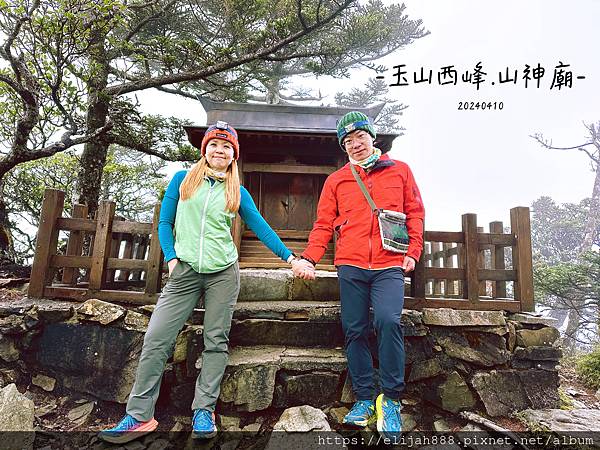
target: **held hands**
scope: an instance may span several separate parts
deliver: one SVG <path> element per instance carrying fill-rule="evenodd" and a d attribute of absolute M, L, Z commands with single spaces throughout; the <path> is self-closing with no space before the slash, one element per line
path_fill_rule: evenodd
<path fill-rule="evenodd" d="M 412 257 L 406 256 L 405 257 L 402 266 L 403 271 L 406 273 L 411 272 L 415 267 L 416 261 Z"/>
<path fill-rule="evenodd" d="M 293 259 L 291 263 L 294 276 L 307 280 L 314 280 L 316 276 L 315 273 L 315 269 L 313 265 L 308 261 L 304 259 Z"/>
<path fill-rule="evenodd" d="M 169 275 L 170 277 L 175 267 L 178 263 L 178 259 L 176 258 L 169 260 L 167 264 L 168 264 L 168 269 Z"/>

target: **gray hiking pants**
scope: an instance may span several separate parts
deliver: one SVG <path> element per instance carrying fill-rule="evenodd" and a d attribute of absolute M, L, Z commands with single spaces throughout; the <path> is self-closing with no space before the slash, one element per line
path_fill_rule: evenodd
<path fill-rule="evenodd" d="M 177 336 L 196 305 L 199 298 L 204 294 L 205 311 L 203 329 L 204 346 L 201 371 L 196 381 L 195 394 L 192 404 L 192 410 L 201 409 L 214 410 L 220 391 L 220 385 L 228 360 L 228 350 L 229 334 L 234 308 L 239 292 L 240 281 L 239 266 L 237 262 L 220 272 L 205 274 L 196 273 L 186 262 L 178 261 L 161 295 L 153 312 L 146 332 L 137 370 L 135 382 L 129 397 L 126 410 L 128 414 L 141 421 L 149 421 L 154 415 L 154 410 L 166 361 L 172 354 Z"/>

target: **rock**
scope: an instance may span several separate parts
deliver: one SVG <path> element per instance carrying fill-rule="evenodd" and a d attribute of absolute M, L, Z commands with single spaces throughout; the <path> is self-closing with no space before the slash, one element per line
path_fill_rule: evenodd
<path fill-rule="evenodd" d="M 16 361 L 20 359 L 20 353 L 16 346 L 13 338 L 8 336 L 0 335 L 0 358 L 5 362 L 12 362 Z"/>
<path fill-rule="evenodd" d="M 481 399 L 485 407 L 487 414 L 493 417 L 498 416 L 507 416 L 514 412 L 528 408 L 530 404 L 519 377 L 516 371 L 510 370 L 493 371 L 489 372 L 479 372 L 474 375 L 472 381 L 472 385 Z"/>
<path fill-rule="evenodd" d="M 420 402 L 419 400 L 412 398 L 403 398 L 401 401 L 402 405 L 411 406 L 413 406 L 419 404 Z"/>
<path fill-rule="evenodd" d="M 41 418 L 55 410 L 58 406 L 56 402 L 53 400 L 52 402 L 44 405 L 40 407 L 35 406 L 35 417 L 37 418 Z"/>
<path fill-rule="evenodd" d="M 95 406 L 95 402 L 87 402 L 69 411 L 67 415 L 68 419 L 76 425 L 80 426 L 86 423 Z"/>
<path fill-rule="evenodd" d="M 230 336 L 230 341 L 237 346 L 270 345 L 280 345 L 302 347 L 341 347 L 345 344 L 342 329 L 339 322 L 302 320 L 293 321 L 262 319 L 233 320 Z"/>
<path fill-rule="evenodd" d="M 34 402 L 18 392 L 15 384 L 11 384 L 0 390 L 0 432 L 2 432 L 2 450 L 23 449 L 31 449 L 35 438 L 34 427 Z M 19 433 L 3 433 L 7 431 L 17 432 Z"/>
<path fill-rule="evenodd" d="M 462 377 L 456 371 L 452 371 L 447 377 L 445 381 L 434 388 L 425 391 L 425 398 L 443 409 L 454 413 L 471 408 L 475 405 L 476 401 L 468 386 Z"/>
<path fill-rule="evenodd" d="M 418 361 L 414 363 L 411 369 L 410 374 L 408 381 L 411 382 L 434 377 L 444 372 L 437 359 L 431 359 L 424 361 Z"/>
<path fill-rule="evenodd" d="M 33 430 L 34 412 L 34 405 L 33 401 L 29 399 L 18 391 L 15 384 L 10 384 L 0 390 L 0 431 L 29 431 Z"/>
<path fill-rule="evenodd" d="M 143 333 L 112 327 L 106 327 L 91 323 L 81 324 L 55 323 L 45 326 L 30 354 L 42 369 L 46 369 L 58 378 L 64 387 L 83 393 L 87 393 L 104 400 L 122 403 L 126 402 L 134 381 L 139 357 L 143 341 Z"/>
<path fill-rule="evenodd" d="M 558 323 L 557 319 L 542 316 L 539 314 L 522 312 L 509 315 L 509 319 L 520 323 L 525 324 L 543 325 L 553 327 Z"/>
<path fill-rule="evenodd" d="M 439 420 L 434 421 L 433 426 L 435 431 L 438 432 L 446 432 L 451 431 L 451 430 L 447 422 L 443 419 L 439 419 Z"/>
<path fill-rule="evenodd" d="M 143 450 L 147 447 L 146 446 L 137 440 L 124 444 L 124 448 L 127 450 Z M 175 425 L 180 424 L 178 421 Z M 182 430 L 177 430 L 180 431 Z"/>
<path fill-rule="evenodd" d="M 558 408 L 560 401 L 558 393 L 559 383 L 559 377 L 558 372 L 554 371 L 538 370 L 533 369 L 525 371 L 517 371 L 522 385 L 532 409 L 537 409 Z"/>
<path fill-rule="evenodd" d="M 289 299 L 289 288 L 292 278 L 291 271 L 287 269 L 274 270 L 256 269 L 244 269 L 240 271 L 240 292 L 238 298 L 238 302 L 245 301 L 265 301 L 272 300 L 276 301 Z"/>
<path fill-rule="evenodd" d="M 0 318 L 0 334 L 9 335 L 18 335 L 27 332 L 29 328 L 26 325 L 24 316 L 14 315 L 9 316 Z"/>
<path fill-rule="evenodd" d="M 147 450 L 163 450 L 168 448 L 172 446 L 171 445 L 169 441 L 165 439 L 155 439 L 147 448 Z"/>
<path fill-rule="evenodd" d="M 171 433 L 175 433 L 180 432 L 184 430 L 184 425 L 180 422 L 175 422 L 175 423 L 171 429 L 170 430 Z M 139 444 L 142 445 L 142 449 L 145 448 L 142 443 Z"/>
<path fill-rule="evenodd" d="M 537 330 L 521 329 L 516 332 L 516 345 L 522 347 L 551 347 L 557 340 L 560 336 L 559 332 L 556 328 L 550 327 L 545 327 Z"/>
<path fill-rule="evenodd" d="M 290 295 L 290 300 L 312 301 L 327 300 L 339 300 L 340 296 L 339 291 L 339 284 L 336 272 L 323 271 L 318 270 L 316 274 L 317 278 L 311 281 L 295 278 L 291 278 Z"/>
<path fill-rule="evenodd" d="M 18 380 L 19 376 L 19 374 L 16 370 L 12 369 L 0 369 L 0 388 L 2 388 L 10 384 L 16 384 Z"/>
<path fill-rule="evenodd" d="M 598 389 L 595 394 L 596 400 L 597 398 L 600 402 L 600 389 Z"/>
<path fill-rule="evenodd" d="M 559 432 L 572 431 L 570 432 L 596 433 L 600 432 L 600 410 L 592 409 L 576 409 L 568 411 L 557 409 L 548 409 L 544 410 L 525 410 L 522 415 L 528 424 L 530 429 L 538 430 L 543 429 L 551 430 L 554 432 Z"/>
<path fill-rule="evenodd" d="M 224 430 L 233 431 L 239 431 L 240 419 L 239 417 L 235 417 L 219 415 L 220 419 L 221 426 Z"/>
<path fill-rule="evenodd" d="M 236 371 L 231 374 L 226 374 L 222 383 L 220 399 L 224 402 L 231 402 L 238 407 L 238 410 L 251 412 L 266 409 L 271 405 L 275 386 L 275 376 L 278 370 L 278 366 L 268 365 L 263 365 L 245 369 L 241 369 Z"/>
<path fill-rule="evenodd" d="M 329 414 L 336 424 L 341 425 L 343 422 L 344 417 L 348 414 L 349 410 L 349 408 L 343 407 L 340 407 L 336 408 L 332 408 L 329 410 Z"/>
<path fill-rule="evenodd" d="M 199 342 L 202 341 L 203 335 L 203 327 L 199 325 L 188 325 L 178 334 L 176 341 L 173 356 L 173 362 L 175 363 L 182 362 L 188 359 L 188 354 L 195 342 Z M 202 347 L 197 355 L 199 356 L 203 347 Z"/>
<path fill-rule="evenodd" d="M 522 359 L 536 361 L 559 361 L 562 356 L 562 350 L 558 348 L 548 347 L 529 347 L 525 348 L 521 347 L 516 347 L 513 354 L 513 359 Z"/>
<path fill-rule="evenodd" d="M 417 361 L 425 361 L 432 358 L 434 354 L 433 340 L 431 336 L 427 336 L 422 338 L 405 338 L 405 345 L 406 365 L 414 364 Z"/>
<path fill-rule="evenodd" d="M 305 374 L 293 375 L 281 372 L 278 378 L 279 381 L 275 393 L 273 405 L 280 408 L 297 405 L 303 403 L 316 407 L 320 407 L 335 401 L 339 383 L 340 383 L 340 375 L 335 373 L 319 372 Z"/>
<path fill-rule="evenodd" d="M 413 415 L 405 413 L 401 413 L 402 425 L 402 431 L 405 432 L 409 432 L 415 429 L 417 425 Z"/>
<path fill-rule="evenodd" d="M 42 374 L 36 374 L 32 379 L 32 384 L 33 384 L 43 389 L 48 392 L 50 392 L 54 390 L 56 382 L 56 379 L 47 376 Z"/>
<path fill-rule="evenodd" d="M 106 325 L 119 319 L 125 315 L 126 309 L 120 306 L 96 299 L 90 299 L 85 302 L 77 309 L 77 313 L 83 315 L 85 320 L 90 321 L 98 322 L 103 325 Z"/>
<path fill-rule="evenodd" d="M 299 432 L 320 431 L 331 431 L 330 427 L 324 412 L 311 406 L 304 405 L 286 409 L 280 417 L 277 423 L 273 426 L 273 431 Z"/>
<path fill-rule="evenodd" d="M 487 413 L 491 416 L 507 416 L 515 412 L 530 408 L 541 408 L 556 407 L 559 401 L 558 394 L 558 373 L 539 370 L 518 371 L 514 370 L 495 370 L 490 372 L 479 372 L 474 375 L 472 381 L 473 386 L 484 404 Z"/>
<path fill-rule="evenodd" d="M 423 324 L 430 325 L 449 326 L 453 327 L 458 326 L 478 326 L 482 325 L 489 326 L 502 326 L 506 325 L 506 320 L 502 311 L 485 311 L 463 310 L 458 310 L 447 308 L 423 308 Z"/>
<path fill-rule="evenodd" d="M 124 328 L 128 330 L 137 331 L 144 333 L 146 332 L 149 323 L 149 319 L 146 315 L 138 313 L 134 311 L 128 310 L 125 317 L 124 322 Z"/>
<path fill-rule="evenodd" d="M 516 331 L 515 322 L 509 321 L 507 321 L 508 330 L 508 332 L 509 330 L 507 343 L 508 349 L 511 353 L 513 351 L 516 345 Z"/>
<path fill-rule="evenodd" d="M 481 366 L 489 367 L 506 363 L 509 359 L 509 354 L 506 348 L 506 342 L 504 338 L 498 335 L 466 332 L 461 333 L 449 332 L 442 330 L 436 330 L 433 332 L 437 342 L 441 345 L 448 356 Z"/>
<path fill-rule="evenodd" d="M 260 430 L 261 426 L 261 424 L 259 423 L 253 423 L 248 425 L 247 425 L 244 427 L 242 429 L 243 432 L 247 432 L 255 434 Z"/>

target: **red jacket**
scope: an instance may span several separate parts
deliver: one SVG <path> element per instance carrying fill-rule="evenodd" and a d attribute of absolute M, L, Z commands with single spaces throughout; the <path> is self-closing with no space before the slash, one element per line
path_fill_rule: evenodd
<path fill-rule="evenodd" d="M 404 254 L 383 250 L 378 222 L 352 173 L 348 162 L 344 167 L 331 174 L 325 181 L 318 205 L 317 218 L 309 237 L 308 245 L 302 256 L 316 262 L 321 259 L 334 232 L 336 233 L 335 265 L 352 265 L 367 269 L 379 269 L 403 265 Z M 367 174 L 362 168 L 355 166 L 370 194 L 378 208 L 404 212 L 408 218 L 406 222 L 409 236 L 409 246 L 407 255 L 418 261 L 423 247 L 423 230 L 424 208 L 419 191 L 411 171 L 407 164 L 400 161 L 390 159 L 388 155 L 382 155 L 374 168 Z"/>

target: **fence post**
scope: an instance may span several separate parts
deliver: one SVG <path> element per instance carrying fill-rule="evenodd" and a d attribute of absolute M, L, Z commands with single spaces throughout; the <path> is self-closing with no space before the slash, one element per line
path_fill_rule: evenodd
<path fill-rule="evenodd" d="M 478 269 L 485 269 L 485 262 L 486 264 L 485 255 L 485 251 L 483 246 L 478 246 Z M 487 296 L 487 284 L 486 280 L 479 280 L 479 296 Z M 477 233 L 484 233 L 484 227 L 477 227 Z"/>
<path fill-rule="evenodd" d="M 53 189 L 45 189 L 44 197 L 37 236 L 35 254 L 30 279 L 28 291 L 28 297 L 38 298 L 43 296 L 44 288 L 50 280 L 47 279 L 54 273 L 49 267 L 51 255 L 56 254 L 58 241 L 58 230 L 56 227 L 57 218 L 61 217 L 64 204 L 64 192 Z"/>
<path fill-rule="evenodd" d="M 410 273 L 411 280 L 411 284 L 412 296 L 416 299 L 425 299 L 426 282 L 425 275 L 425 241 L 423 241 L 423 249 L 422 254 L 415 266 L 414 272 Z M 424 236 L 424 230 L 425 226 L 423 222 L 423 238 Z"/>
<path fill-rule="evenodd" d="M 494 269 L 505 269 L 505 252 L 503 246 L 491 246 L 491 259 Z M 506 281 L 496 281 L 492 283 L 492 296 L 495 298 L 506 298 Z M 494 221 L 489 224 L 490 233 L 497 234 L 504 234 L 503 222 L 499 221 Z"/>
<path fill-rule="evenodd" d="M 111 241 L 109 257 L 114 258 L 118 258 L 120 250 L 122 238 L 122 233 L 113 233 Z M 115 277 L 116 269 L 109 269 L 105 272 L 107 272 L 106 280 L 108 283 L 112 283 L 115 281 Z M 125 217 L 118 216 L 114 217 L 113 221 L 125 221 Z"/>
<path fill-rule="evenodd" d="M 535 311 L 533 283 L 532 262 L 530 215 L 528 207 L 517 207 L 510 210 L 511 230 L 516 238 L 516 245 L 512 247 L 513 268 L 517 271 L 517 280 L 514 284 L 514 299 L 520 301 L 521 311 Z"/>
<path fill-rule="evenodd" d="M 112 227 L 115 210 L 115 202 L 101 201 L 98 206 L 95 238 L 94 240 L 92 258 L 92 267 L 90 272 L 89 285 L 89 289 L 97 290 L 102 288 L 106 273 L 106 268 L 107 260 L 110 255 L 112 240 Z"/>
<path fill-rule="evenodd" d="M 465 280 L 463 290 L 466 298 L 472 303 L 477 303 L 479 299 L 478 261 L 478 247 L 477 224 L 477 218 L 475 214 L 462 214 L 462 229 L 464 236 L 464 245 L 463 249 L 465 266 Z"/>
<path fill-rule="evenodd" d="M 145 291 L 148 294 L 156 294 L 160 289 L 162 274 L 162 252 L 159 241 L 158 234 L 158 225 L 160 214 L 161 204 L 157 203 L 154 209 L 154 213 L 152 229 L 152 235 L 150 241 L 150 246 L 147 264 Z"/>

